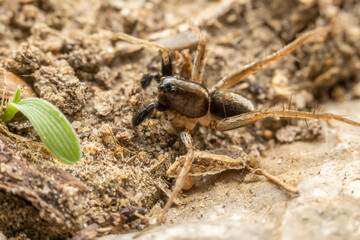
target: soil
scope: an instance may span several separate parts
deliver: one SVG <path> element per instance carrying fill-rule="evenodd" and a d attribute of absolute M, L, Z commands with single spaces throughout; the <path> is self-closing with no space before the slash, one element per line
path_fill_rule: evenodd
<path fill-rule="evenodd" d="M 184 27 L 189 20 L 198 25 L 207 38 L 207 52 L 203 83 L 210 88 L 222 77 L 241 66 L 274 52 L 293 40 L 302 32 L 331 24 L 331 31 L 315 38 L 289 55 L 256 73 L 233 88 L 249 99 L 260 109 L 278 106 L 305 111 L 321 110 L 322 105 L 330 112 L 349 115 L 351 119 L 360 120 L 358 101 L 352 100 L 360 97 L 360 2 L 348 0 L 313 0 L 283 1 L 279 0 L 165 1 L 80 0 L 76 1 L 4 0 L 0 3 L 0 55 L 1 75 L 7 74 L 7 82 L 1 81 L 1 95 L 9 97 L 21 78 L 33 94 L 54 104 L 68 117 L 80 139 L 83 158 L 73 166 L 65 165 L 52 157 L 40 142 L 39 138 L 29 122 L 20 117 L 10 124 L 0 123 L 0 230 L 6 238 L 25 239 L 91 239 L 102 236 L 106 239 L 126 237 L 108 234 L 128 234 L 145 228 L 157 218 L 175 181 L 165 173 L 175 160 L 187 152 L 177 133 L 163 112 L 155 112 L 137 128 L 131 127 L 131 119 L 134 112 L 157 97 L 157 86 L 153 84 L 143 91 L 140 84 L 141 75 L 153 71 L 160 71 L 161 60 L 158 52 L 111 38 L 112 33 L 121 32 L 160 43 L 172 49 L 176 75 L 188 76 L 188 57 L 195 57 L 197 41 L 195 35 Z M 339 240 L 359 237 L 359 201 L 358 143 L 354 128 L 335 123 L 330 127 L 317 121 L 307 121 L 272 118 L 260 121 L 245 128 L 224 132 L 215 132 L 198 125 L 192 132 L 196 149 L 229 156 L 235 158 L 242 154 L 260 154 L 260 167 L 300 190 L 299 196 L 290 194 L 270 183 L 264 178 L 250 174 L 242 168 L 195 178 L 195 187 L 179 195 L 177 202 L 183 202 L 181 206 L 174 205 L 168 214 L 166 224 L 152 233 L 144 234 L 144 238 L 167 237 L 232 239 L 240 234 L 258 239 L 298 239 L 314 235 L 318 238 L 337 236 Z M 342 229 L 344 221 L 349 225 Z"/>

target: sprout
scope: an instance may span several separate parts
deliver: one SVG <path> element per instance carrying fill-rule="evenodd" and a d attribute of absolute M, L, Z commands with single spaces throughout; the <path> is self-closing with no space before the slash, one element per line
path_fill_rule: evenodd
<path fill-rule="evenodd" d="M 62 113 L 54 106 L 50 103 L 42 99 L 36 98 L 29 98 L 19 101 L 20 97 L 21 89 L 19 85 L 17 90 L 4 111 L 2 118 L 3 122 L 9 122 L 18 111 L 22 112 L 30 121 L 46 146 L 55 157 L 66 164 L 75 164 L 81 157 L 81 153 L 79 141 L 75 132 L 70 123 Z"/>

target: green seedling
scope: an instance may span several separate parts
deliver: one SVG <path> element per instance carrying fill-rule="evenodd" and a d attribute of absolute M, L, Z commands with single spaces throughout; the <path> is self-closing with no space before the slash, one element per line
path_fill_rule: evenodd
<path fill-rule="evenodd" d="M 16 113 L 20 111 L 22 113 L 29 119 L 45 145 L 54 156 L 61 161 L 67 164 L 75 164 L 81 157 L 81 151 L 79 141 L 75 131 L 72 127 L 70 123 L 62 113 L 54 106 L 50 103 L 42 99 L 36 98 L 29 98 L 19 101 L 20 99 L 21 88 L 18 86 L 17 90 L 5 109 L 1 119 L 7 123 L 13 118 Z"/>

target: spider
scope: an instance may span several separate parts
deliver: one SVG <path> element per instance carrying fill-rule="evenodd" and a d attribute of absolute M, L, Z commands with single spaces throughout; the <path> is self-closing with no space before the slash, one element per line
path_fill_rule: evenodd
<path fill-rule="evenodd" d="M 289 110 L 277 110 L 273 109 L 263 110 L 255 110 L 254 106 L 251 101 L 229 89 L 260 69 L 264 66 L 278 60 L 311 39 L 313 37 L 329 31 L 331 27 L 322 27 L 305 33 L 281 49 L 274 53 L 259 60 L 252 62 L 229 74 L 223 78 L 210 90 L 202 84 L 202 74 L 204 66 L 204 59 L 206 44 L 206 40 L 198 28 L 190 24 L 189 26 L 196 35 L 198 39 L 197 51 L 193 65 L 191 79 L 184 79 L 173 75 L 172 63 L 169 49 L 158 44 L 133 37 L 129 35 L 121 33 L 114 34 L 113 38 L 127 41 L 134 44 L 149 48 L 160 50 L 162 59 L 161 69 L 161 73 L 153 72 L 143 75 L 140 83 L 144 90 L 154 79 L 158 84 L 158 100 L 147 104 L 133 115 L 132 122 L 133 127 L 135 127 L 145 120 L 155 108 L 160 111 L 166 111 L 169 119 L 175 128 L 179 130 L 181 140 L 187 148 L 187 153 L 185 162 L 176 180 L 173 191 L 170 196 L 157 221 L 158 224 L 163 222 L 168 211 L 182 187 L 193 162 L 195 149 L 192 142 L 192 138 L 190 132 L 198 123 L 210 129 L 220 131 L 224 131 L 242 127 L 268 117 L 283 117 L 307 119 L 330 120 L 335 120 L 359 127 L 360 123 L 348 119 L 341 116 L 328 113 L 305 112 Z"/>

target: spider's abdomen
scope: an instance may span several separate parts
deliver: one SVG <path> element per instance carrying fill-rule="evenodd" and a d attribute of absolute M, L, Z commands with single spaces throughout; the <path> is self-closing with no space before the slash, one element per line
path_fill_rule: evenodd
<path fill-rule="evenodd" d="M 230 117 L 238 115 L 252 111 L 254 111 L 254 107 L 250 100 L 238 94 L 237 94 L 230 90 L 224 90 L 216 90 L 211 93 L 210 112 L 213 114 L 222 118 Z"/>
<path fill-rule="evenodd" d="M 196 118 L 204 116 L 208 112 L 210 100 L 209 99 L 209 93 L 205 87 L 200 84 L 194 82 L 186 81 L 179 79 L 175 77 L 166 77 L 161 80 L 159 87 L 159 103 L 171 109 L 184 116 L 191 118 Z"/>

